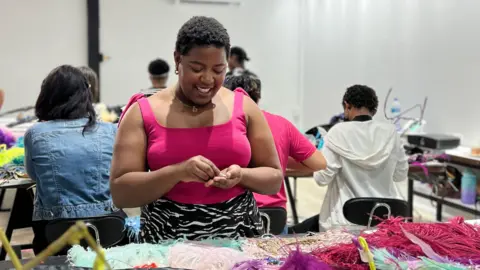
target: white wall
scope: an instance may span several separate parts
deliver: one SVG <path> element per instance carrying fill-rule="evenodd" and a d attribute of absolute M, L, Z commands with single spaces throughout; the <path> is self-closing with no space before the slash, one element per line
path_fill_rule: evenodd
<path fill-rule="evenodd" d="M 156 57 L 160 57 L 168 61 L 171 66 L 170 84 L 175 83 L 173 53 L 177 33 L 183 23 L 196 14 L 215 17 L 225 26 L 230 35 L 232 45 L 243 46 L 251 59 L 247 67 L 259 75 L 262 80 L 264 98 L 261 105 L 272 112 L 279 113 L 292 120 L 300 102 L 298 82 L 299 58 L 298 46 L 299 34 L 299 4 L 294 0 L 244 0 L 242 6 L 221 6 L 176 4 L 170 0 L 142 0 L 140 5 L 137 1 L 125 0 L 102 0 L 100 8 L 101 16 L 101 51 L 112 59 L 101 64 L 101 101 L 112 105 L 125 103 L 132 94 L 143 88 L 149 87 L 147 64 Z"/>
<path fill-rule="evenodd" d="M 427 132 L 450 132 L 463 134 L 466 144 L 478 141 L 480 137 L 480 125 L 478 125 L 478 108 L 480 77 L 480 36 L 477 29 L 480 24 L 480 1 L 472 0 L 305 0 L 308 5 L 304 8 L 306 33 L 305 40 L 305 72 L 303 108 L 303 128 L 327 122 L 332 115 L 342 111 L 341 100 L 346 87 L 356 83 L 369 85 L 378 91 L 381 104 L 378 117 L 383 119 L 383 100 L 390 86 L 394 88 L 393 95 L 399 98 L 403 108 L 422 102 L 425 95 L 429 97 L 429 103 L 426 110 Z"/>
<path fill-rule="evenodd" d="M 2 111 L 23 106 L 34 105 L 40 89 L 41 83 L 50 70 L 61 64 L 87 65 L 87 31 L 86 0 L 69 1 L 59 0 L 0 0 L 0 87 L 6 91 L 5 103 Z"/>

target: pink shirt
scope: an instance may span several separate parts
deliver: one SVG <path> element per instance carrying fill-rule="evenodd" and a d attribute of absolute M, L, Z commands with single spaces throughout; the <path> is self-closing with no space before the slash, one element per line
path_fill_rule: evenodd
<path fill-rule="evenodd" d="M 168 128 L 159 124 L 147 98 L 142 98 L 137 101 L 140 107 L 148 140 L 147 151 L 147 162 L 151 170 L 156 170 L 166 166 L 183 162 L 194 156 L 201 155 L 210 160 L 221 170 L 226 168 L 233 164 L 237 164 L 241 167 L 247 167 L 251 158 L 251 150 L 247 135 L 247 126 L 243 106 L 244 94 L 240 91 L 235 92 L 233 113 L 229 121 L 219 125 L 195 128 Z M 227 190 L 214 187 L 205 187 L 204 183 L 192 182 L 179 182 L 164 197 L 176 202 L 187 204 L 213 204 L 227 201 L 245 192 L 244 188 L 239 185 Z"/>
<path fill-rule="evenodd" d="M 264 115 L 270 127 L 273 136 L 283 172 L 285 174 L 289 156 L 296 160 L 298 162 L 302 162 L 313 155 L 316 150 L 315 146 L 289 121 L 281 116 L 272 114 L 264 111 Z M 257 202 L 258 207 L 281 207 L 286 208 L 287 201 L 284 182 L 279 192 L 274 195 L 264 195 L 253 193 Z"/>

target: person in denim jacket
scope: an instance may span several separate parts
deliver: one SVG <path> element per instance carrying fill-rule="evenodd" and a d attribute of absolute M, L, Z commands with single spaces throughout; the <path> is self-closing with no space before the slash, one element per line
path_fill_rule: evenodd
<path fill-rule="evenodd" d="M 35 238 L 33 242 L 35 253 L 41 252 L 48 244 L 44 236 L 45 225 L 51 220 L 62 219 L 71 219 L 102 216 L 118 211 L 112 203 L 109 185 L 109 174 L 116 131 L 115 124 L 97 122 L 95 113 L 92 103 L 92 94 L 89 83 L 80 70 L 72 66 L 64 65 L 53 70 L 44 80 L 35 107 L 35 113 L 40 121 L 27 131 L 24 138 L 25 142 L 25 164 L 29 177 L 36 182 L 36 191 L 33 216 Z"/>

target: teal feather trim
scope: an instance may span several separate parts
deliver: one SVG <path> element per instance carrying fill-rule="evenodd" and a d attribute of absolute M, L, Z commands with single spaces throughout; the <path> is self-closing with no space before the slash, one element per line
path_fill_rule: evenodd
<path fill-rule="evenodd" d="M 381 249 L 373 249 L 372 251 L 374 258 L 375 265 L 377 269 L 391 270 L 404 269 L 409 269 L 409 264 L 406 262 L 401 260 L 390 253 L 387 249 L 383 248 Z"/>
<path fill-rule="evenodd" d="M 423 268 L 421 269 L 426 269 L 451 270 L 455 270 L 474 269 L 457 263 L 440 263 L 425 257 L 422 257 L 420 258 L 423 263 Z"/>
<path fill-rule="evenodd" d="M 18 138 L 17 139 L 17 140 L 15 144 L 16 147 L 24 148 L 24 138 L 23 136 Z"/>
<path fill-rule="evenodd" d="M 105 257 L 110 266 L 114 269 L 130 269 L 136 266 L 154 263 L 159 267 L 164 267 L 168 265 L 168 251 L 170 247 L 169 245 L 140 244 L 129 244 L 129 245 L 105 249 Z M 89 249 L 87 250 L 77 244 L 68 251 L 68 261 L 74 266 L 79 267 L 92 268 L 96 257 L 96 253 Z"/>
<path fill-rule="evenodd" d="M 127 236 L 130 240 L 132 242 L 139 242 L 139 236 L 141 229 L 141 227 L 140 216 L 135 216 L 133 217 L 127 217 L 125 220 L 125 226 L 124 230 L 128 231 L 127 232 Z"/>
<path fill-rule="evenodd" d="M 167 267 L 170 248 L 180 243 L 194 243 L 198 245 L 204 245 L 214 247 L 230 248 L 241 252 L 241 247 L 244 241 L 242 240 L 218 239 L 209 239 L 201 241 L 190 241 L 182 239 L 180 240 L 167 240 L 157 244 L 133 244 L 105 249 L 105 255 L 108 262 L 113 269 L 130 269 L 136 266 L 154 263 L 159 267 Z M 87 250 L 80 246 L 76 245 L 71 248 L 68 252 L 68 260 L 73 266 L 80 267 L 93 267 L 96 255 L 92 250 L 88 249 Z M 138 221 L 135 216 L 131 221 Z"/>
<path fill-rule="evenodd" d="M 447 263 L 443 263 L 435 261 L 426 257 L 415 258 L 405 254 L 400 255 L 399 258 L 391 254 L 387 249 L 383 248 L 381 249 L 376 249 L 372 251 L 374 257 L 375 265 L 377 269 L 388 270 L 449 270 L 461 270 L 468 269 L 468 266 L 467 266 L 452 262 Z"/>
<path fill-rule="evenodd" d="M 21 156 L 18 156 L 14 158 L 13 159 L 11 162 L 13 164 L 17 165 L 24 166 L 24 160 L 25 156 L 23 155 L 19 155 Z"/>

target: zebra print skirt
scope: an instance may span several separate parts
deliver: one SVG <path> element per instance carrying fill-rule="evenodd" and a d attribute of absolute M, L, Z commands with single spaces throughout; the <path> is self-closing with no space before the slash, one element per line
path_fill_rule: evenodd
<path fill-rule="evenodd" d="M 148 243 L 157 243 L 163 240 L 176 239 L 201 240 L 209 238 L 229 238 L 252 237 L 259 236 L 264 233 L 263 223 L 253 195 L 250 191 L 246 191 L 245 193 L 222 203 L 214 204 L 182 204 L 166 199 L 160 199 L 142 208 L 141 223 L 140 241 Z"/>

